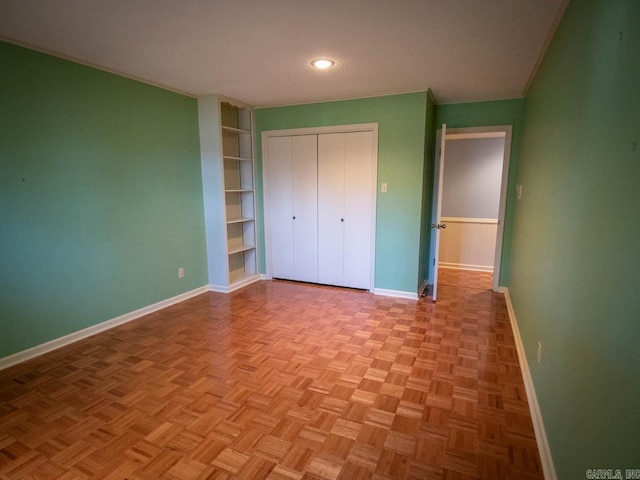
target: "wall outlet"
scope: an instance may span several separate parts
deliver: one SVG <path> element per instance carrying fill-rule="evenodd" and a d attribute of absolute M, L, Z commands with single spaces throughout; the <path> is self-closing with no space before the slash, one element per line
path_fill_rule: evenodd
<path fill-rule="evenodd" d="M 538 342 L 537 357 L 537 363 L 540 364 L 541 362 L 542 349 L 542 345 L 541 342 Z"/>
<path fill-rule="evenodd" d="M 181 266 L 178 270 L 178 278 L 184 278 L 185 273 L 185 269 L 182 267 Z"/>

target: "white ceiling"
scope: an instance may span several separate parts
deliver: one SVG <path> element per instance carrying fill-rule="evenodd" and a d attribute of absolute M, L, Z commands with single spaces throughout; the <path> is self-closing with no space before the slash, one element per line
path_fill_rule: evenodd
<path fill-rule="evenodd" d="M 0 38 L 195 96 L 218 93 L 258 106 L 283 105 L 425 90 L 430 87 L 439 103 L 521 97 L 567 1 L 561 0 L 0 0 Z M 337 61 L 329 71 L 317 71 L 308 64 L 313 59 L 327 56 Z"/>

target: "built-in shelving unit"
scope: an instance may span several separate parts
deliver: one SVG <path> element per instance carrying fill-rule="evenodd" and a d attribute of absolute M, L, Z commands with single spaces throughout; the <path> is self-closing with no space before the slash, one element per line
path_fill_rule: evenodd
<path fill-rule="evenodd" d="M 199 105 L 203 184 L 205 199 L 205 226 L 207 234 L 207 247 L 210 284 L 214 290 L 229 292 L 259 279 L 257 271 L 257 252 L 256 245 L 254 152 L 253 139 L 253 107 L 217 95 L 199 98 Z"/>

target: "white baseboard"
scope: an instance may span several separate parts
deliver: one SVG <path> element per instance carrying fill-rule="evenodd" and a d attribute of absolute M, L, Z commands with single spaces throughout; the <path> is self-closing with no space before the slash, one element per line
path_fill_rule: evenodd
<path fill-rule="evenodd" d="M 0 370 L 4 369 L 83 339 L 125 323 L 132 321 L 141 317 L 209 291 L 209 286 L 203 286 L 170 298 L 111 319 L 39 345 L 13 354 L 0 359 Z"/>
<path fill-rule="evenodd" d="M 208 290 L 213 292 L 220 293 L 229 293 L 229 291 L 228 287 L 213 284 L 209 284 L 208 286 Z"/>
<path fill-rule="evenodd" d="M 557 480 L 557 477 L 549 444 L 547 438 L 542 416 L 536 394 L 522 340 L 520 334 L 516 317 L 507 287 L 500 287 L 498 291 L 504 294 L 509 314 L 510 321 L 514 335 L 516 347 L 523 378 L 536 438 L 538 448 L 545 480 Z"/>
<path fill-rule="evenodd" d="M 220 293 L 230 293 L 235 291 L 243 287 L 258 281 L 262 280 L 262 274 L 256 274 L 252 276 L 244 279 L 233 284 L 228 286 L 224 286 L 211 284 L 208 287 L 209 291 Z"/>
<path fill-rule="evenodd" d="M 494 269 L 494 265 L 481 265 L 463 264 L 444 262 L 438 262 L 438 266 L 441 268 L 446 268 L 462 270 L 477 271 L 493 273 Z"/>
<path fill-rule="evenodd" d="M 376 295 L 386 296 L 416 300 L 418 299 L 417 293 L 408 292 L 404 291 L 392 290 L 386 289 L 374 288 L 372 293 Z"/>

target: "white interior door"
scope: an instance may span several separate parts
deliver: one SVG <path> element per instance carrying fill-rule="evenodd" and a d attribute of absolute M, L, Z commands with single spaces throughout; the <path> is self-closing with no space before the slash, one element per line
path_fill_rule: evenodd
<path fill-rule="evenodd" d="M 374 143 L 373 131 L 353 132 L 345 134 L 344 174 L 345 179 L 344 222 L 344 272 L 343 285 L 348 287 L 364 289 L 373 288 L 370 284 L 371 252 L 372 210 L 372 197 L 375 193 L 372 188 L 374 175 L 372 162 Z"/>
<path fill-rule="evenodd" d="M 318 135 L 318 282 L 323 284 L 336 285 L 343 285 L 344 275 L 344 220 L 345 176 L 345 133 L 333 133 Z"/>
<path fill-rule="evenodd" d="M 318 202 L 317 135 L 301 135 L 292 137 L 292 163 L 293 173 L 292 177 L 293 205 L 293 276 L 288 278 L 300 281 L 318 283 Z"/>
<path fill-rule="evenodd" d="M 269 156 L 269 180 L 271 243 L 271 252 L 272 274 L 274 278 L 290 279 L 294 278 L 293 189 L 292 144 L 292 137 L 271 137 L 268 142 Z"/>
<path fill-rule="evenodd" d="M 447 226 L 442 224 L 441 209 L 442 211 L 442 193 L 445 150 L 446 124 L 442 124 L 442 129 L 437 131 L 436 146 L 436 151 L 437 155 L 434 172 L 434 187 L 432 217 L 431 232 L 432 230 L 432 244 L 433 262 L 432 266 L 433 276 L 433 283 L 432 300 L 435 302 L 437 298 L 438 270 L 440 238 L 440 230 Z"/>

